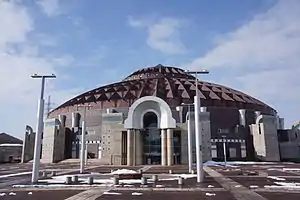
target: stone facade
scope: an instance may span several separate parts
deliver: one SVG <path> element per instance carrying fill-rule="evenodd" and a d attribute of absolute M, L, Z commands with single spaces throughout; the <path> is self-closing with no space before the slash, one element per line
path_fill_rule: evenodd
<path fill-rule="evenodd" d="M 24 140 L 23 144 L 22 155 L 21 162 L 24 163 L 25 163 L 33 159 L 34 154 L 35 138 L 35 133 L 33 131 L 32 127 L 31 127 L 27 125 L 25 131 Z"/>
<path fill-rule="evenodd" d="M 251 125 L 251 132 L 253 136 L 253 142 L 256 155 L 257 158 L 264 161 L 280 161 L 279 143 L 278 142 L 277 129 L 276 118 L 275 116 L 261 115 L 256 119 L 256 124 Z"/>
<path fill-rule="evenodd" d="M 65 128 L 62 122 L 57 119 L 49 119 L 45 121 L 43 136 L 42 149 L 42 157 L 41 162 L 44 163 L 55 163 L 64 159 L 65 136 Z"/>

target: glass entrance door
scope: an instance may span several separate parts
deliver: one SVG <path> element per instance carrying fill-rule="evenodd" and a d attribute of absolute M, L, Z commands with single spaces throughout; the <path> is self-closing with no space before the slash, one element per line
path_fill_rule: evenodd
<path fill-rule="evenodd" d="M 157 127 L 158 123 L 158 119 L 156 114 L 152 112 L 148 112 L 143 116 L 143 120 L 144 128 L 142 132 L 143 142 L 143 163 L 146 164 L 152 165 L 153 164 L 161 164 L 161 140 L 160 131 Z"/>
<path fill-rule="evenodd" d="M 143 133 L 143 145 L 144 143 L 143 153 L 144 163 L 147 164 L 161 164 L 161 143 L 160 130 L 156 128 L 147 128 L 149 129 L 145 129 Z"/>

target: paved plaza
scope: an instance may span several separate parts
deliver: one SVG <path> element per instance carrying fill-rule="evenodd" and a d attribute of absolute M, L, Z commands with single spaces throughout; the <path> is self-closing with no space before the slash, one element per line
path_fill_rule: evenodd
<path fill-rule="evenodd" d="M 78 174 L 78 163 L 62 163 L 54 165 L 49 165 L 41 166 L 42 170 L 50 171 L 57 170 L 56 176 L 49 175 L 48 177 L 41 178 L 41 182 L 37 185 L 30 185 L 30 174 L 26 173 L 30 169 L 30 165 L 21 165 L 16 168 L 17 165 L 5 165 L 1 166 L 0 177 L 0 199 L 11 200 L 22 199 L 41 199 L 45 200 L 50 199 L 60 200 L 64 199 L 71 200 L 87 199 L 85 200 L 126 199 L 140 200 L 153 199 L 157 200 L 169 198 L 173 200 L 182 199 L 213 199 L 231 200 L 235 199 L 240 200 L 252 199 L 263 200 L 277 200 L 287 198 L 291 200 L 300 198 L 300 164 L 286 163 L 229 163 L 227 167 L 219 163 L 212 162 L 204 165 L 205 179 L 203 183 L 197 183 L 195 174 L 189 174 L 187 166 L 182 165 L 178 166 L 165 167 L 157 166 L 98 166 L 95 164 L 90 164 L 85 174 Z M 141 179 L 133 180 L 129 179 L 125 180 L 120 180 L 117 185 L 113 183 L 112 179 L 114 172 L 122 171 L 124 172 L 133 170 L 137 172 L 143 170 L 143 176 L 147 178 L 147 184 L 141 184 Z M 66 176 L 78 176 L 78 183 L 69 185 L 65 184 Z M 93 185 L 87 185 L 87 179 L 92 176 L 94 181 Z M 183 185 L 178 184 L 178 177 L 182 177 Z M 153 181 L 153 175 L 157 175 L 158 181 Z"/>

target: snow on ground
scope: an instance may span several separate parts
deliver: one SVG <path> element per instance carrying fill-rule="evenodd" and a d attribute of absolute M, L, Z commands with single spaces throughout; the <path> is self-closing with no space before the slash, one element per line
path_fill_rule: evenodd
<path fill-rule="evenodd" d="M 164 187 L 164 185 L 157 185 L 154 187 L 160 188 Z"/>
<path fill-rule="evenodd" d="M 268 178 L 279 181 L 284 181 L 287 179 L 283 178 L 282 178 L 274 176 L 270 176 L 266 177 Z"/>
<path fill-rule="evenodd" d="M 206 196 L 216 196 L 216 194 L 214 193 L 206 193 Z"/>
<path fill-rule="evenodd" d="M 198 176 L 195 174 L 173 174 L 170 176 L 175 176 L 178 178 L 172 180 L 176 180 L 179 178 L 177 177 L 182 177 L 183 179 L 194 178 Z"/>
<path fill-rule="evenodd" d="M 242 161 L 229 161 L 231 162 L 226 162 L 226 166 L 231 167 L 238 167 L 234 165 L 264 165 L 268 164 L 270 165 L 277 164 L 279 163 L 271 162 L 258 162 L 244 161 L 246 162 Z M 208 161 L 202 164 L 205 166 L 225 166 L 225 162 Z"/>
<path fill-rule="evenodd" d="M 283 168 L 283 171 L 300 171 L 300 168 Z"/>
<path fill-rule="evenodd" d="M 0 144 L 0 147 L 12 147 L 15 146 L 13 147 L 17 146 L 21 147 L 24 145 L 20 144 Z"/>
<path fill-rule="evenodd" d="M 285 186 L 292 186 L 290 187 L 299 186 L 300 188 L 300 183 L 294 182 L 274 182 L 275 184 Z"/>
<path fill-rule="evenodd" d="M 141 193 L 135 192 L 131 194 L 134 196 L 141 196 L 143 194 Z"/>
<path fill-rule="evenodd" d="M 6 196 L 6 193 L 0 193 L 0 197 Z"/>
<path fill-rule="evenodd" d="M 139 173 L 133 170 L 123 169 L 119 169 L 117 170 L 110 173 L 110 174 L 114 175 L 127 174 L 135 174 Z"/>
<path fill-rule="evenodd" d="M 208 188 L 214 188 L 214 186 L 212 185 L 208 185 Z"/>
<path fill-rule="evenodd" d="M 15 176 L 26 175 L 33 173 L 31 171 L 29 172 L 23 172 L 12 174 L 2 175 L 1 174 L 0 179 L 2 178 L 6 178 Z"/>
<path fill-rule="evenodd" d="M 250 188 L 258 188 L 258 186 L 256 185 L 250 185 Z"/>
<path fill-rule="evenodd" d="M 111 192 L 105 192 L 102 194 L 109 195 L 121 195 L 121 193 Z"/>

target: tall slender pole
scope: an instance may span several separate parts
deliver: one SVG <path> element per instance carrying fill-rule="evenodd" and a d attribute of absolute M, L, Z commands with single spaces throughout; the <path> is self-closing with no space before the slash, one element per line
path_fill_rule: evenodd
<path fill-rule="evenodd" d="M 82 122 L 82 128 L 81 145 L 81 154 L 80 159 L 81 157 L 80 162 L 80 173 L 83 173 L 84 172 L 85 162 L 85 149 L 86 143 L 85 145 L 86 141 L 85 137 L 86 129 L 86 107 L 84 107 L 84 116 Z"/>
<path fill-rule="evenodd" d="M 188 124 L 188 159 L 189 173 L 193 172 L 192 171 L 192 162 L 193 164 L 192 155 L 192 135 L 191 130 L 192 132 L 191 127 L 191 120 L 190 105 L 188 105 L 188 112 L 187 116 Z"/>
<path fill-rule="evenodd" d="M 227 165 L 227 159 L 226 146 L 226 140 L 224 135 L 223 137 L 223 148 L 224 158 L 224 162 L 225 168 Z"/>
<path fill-rule="evenodd" d="M 203 176 L 202 157 L 202 136 L 200 128 L 200 120 L 199 116 L 200 112 L 200 100 L 198 92 L 198 85 L 197 72 L 196 75 L 196 79 L 195 83 L 196 87 L 196 95 L 194 100 L 195 102 L 195 127 L 196 145 L 196 156 L 197 174 L 197 181 L 198 183 L 203 182 Z"/>
<path fill-rule="evenodd" d="M 43 118 L 44 116 L 44 97 L 45 79 L 48 78 L 56 78 L 56 76 L 55 75 L 45 76 L 41 76 L 36 74 L 30 77 L 35 78 L 40 78 L 42 79 L 41 84 L 41 90 L 40 97 L 38 101 L 37 123 L 36 130 L 35 142 L 34 153 L 33 161 L 32 176 L 31 181 L 32 183 L 36 183 L 38 182 L 39 174 L 39 168 L 41 153 L 42 134 L 43 130 L 44 122 Z"/>

